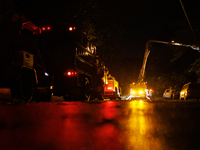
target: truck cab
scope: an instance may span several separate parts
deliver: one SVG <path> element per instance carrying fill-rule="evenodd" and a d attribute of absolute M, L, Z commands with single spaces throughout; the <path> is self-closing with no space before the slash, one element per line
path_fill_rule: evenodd
<path fill-rule="evenodd" d="M 147 94 L 146 92 L 148 91 L 146 91 L 147 87 L 146 82 L 141 82 L 137 83 L 134 83 L 130 84 L 130 97 L 133 98 L 146 98 Z"/>
<path fill-rule="evenodd" d="M 119 84 L 115 79 L 114 77 L 109 74 L 107 77 L 107 83 L 104 87 L 104 98 L 109 98 L 110 100 L 117 99 L 122 99 L 120 98 L 121 94 L 121 90 L 119 86 Z"/>

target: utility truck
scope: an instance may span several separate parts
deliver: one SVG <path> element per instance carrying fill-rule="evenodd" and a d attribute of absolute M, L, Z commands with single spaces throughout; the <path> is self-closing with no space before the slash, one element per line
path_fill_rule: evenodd
<path fill-rule="evenodd" d="M 63 96 L 66 101 L 86 101 L 98 99 L 102 101 L 104 92 L 104 87 L 106 83 L 103 79 L 104 78 L 106 79 L 107 74 L 105 69 L 106 69 L 104 61 L 100 59 L 96 52 L 96 47 L 93 42 L 87 39 L 87 33 L 81 32 L 78 28 L 71 26 L 73 27 L 68 27 L 60 25 L 52 26 L 52 30 L 42 35 L 41 38 L 43 41 L 42 45 L 42 49 L 46 49 L 48 51 L 47 56 L 47 62 L 50 72 L 53 76 L 54 80 L 53 81 L 53 87 L 54 85 L 53 94 L 55 96 Z"/>
<path fill-rule="evenodd" d="M 104 98 L 109 98 L 111 100 L 115 99 L 119 99 L 120 101 L 121 97 L 120 99 L 121 93 L 121 88 L 119 87 L 119 83 L 116 81 L 114 77 L 109 74 L 107 78 L 107 83 L 104 87 Z"/>
<path fill-rule="evenodd" d="M 26 102 L 30 101 L 34 98 L 35 100 L 42 101 L 50 101 L 51 97 L 52 86 L 51 84 L 52 78 L 47 72 L 44 66 L 44 60 L 40 53 L 40 51 L 37 46 L 37 42 L 40 34 L 41 34 L 41 29 L 30 21 L 27 21 L 23 16 L 15 13 L 12 17 L 7 19 L 8 21 L 0 24 L 0 64 L 0 88 L 10 88 L 12 97 L 18 99 L 22 99 Z"/>
<path fill-rule="evenodd" d="M 139 74 L 137 83 L 131 84 L 130 85 L 130 98 L 133 97 L 147 97 L 149 92 L 153 91 L 152 90 L 148 90 L 147 87 L 147 82 L 144 81 L 145 75 L 144 77 L 145 73 L 145 70 L 147 61 L 150 51 L 149 46 L 150 48 L 151 43 L 159 43 L 163 44 L 176 46 L 187 47 L 192 48 L 194 50 L 198 50 L 199 52 L 199 46 L 186 44 L 178 43 L 177 43 L 173 41 L 169 42 L 154 40 L 148 40 L 146 43 L 146 45 L 143 61 L 142 67 Z"/>

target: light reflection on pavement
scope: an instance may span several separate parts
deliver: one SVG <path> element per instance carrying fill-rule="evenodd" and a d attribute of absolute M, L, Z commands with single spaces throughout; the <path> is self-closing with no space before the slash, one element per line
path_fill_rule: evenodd
<path fill-rule="evenodd" d="M 165 144 L 163 142 L 162 144 L 162 139 L 158 138 L 154 138 L 153 135 L 157 126 L 155 126 L 155 118 L 151 117 L 153 109 L 151 106 L 153 105 L 151 104 L 141 100 L 139 101 L 132 101 L 129 106 L 131 111 L 132 111 L 129 119 L 127 125 L 127 136 L 129 141 L 127 144 L 126 150 L 127 149 L 143 150 L 158 149 L 156 150 L 162 149 Z"/>
<path fill-rule="evenodd" d="M 200 102 L 189 103 L 178 101 L 164 101 L 132 100 L 130 101 L 117 101 L 83 102 L 65 102 L 43 103 L 31 103 L 24 105 L 0 105 L 0 141 L 1 149 L 7 150 L 16 149 L 25 150 L 30 149 L 45 150 L 43 149 L 56 150 L 103 150 L 146 150 L 191 149 L 195 148 L 199 149 L 200 145 L 198 141 L 199 133 Z"/>

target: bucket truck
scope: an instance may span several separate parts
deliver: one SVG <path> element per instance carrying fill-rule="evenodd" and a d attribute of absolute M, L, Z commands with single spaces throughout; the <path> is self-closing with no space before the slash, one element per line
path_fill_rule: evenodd
<path fill-rule="evenodd" d="M 133 97 L 137 97 L 144 98 L 146 97 L 148 92 L 147 87 L 147 82 L 144 82 L 144 77 L 147 60 L 150 52 L 150 49 L 149 48 L 151 43 L 158 43 L 170 45 L 176 46 L 189 47 L 193 49 L 194 50 L 198 50 L 199 52 L 199 47 L 195 45 L 191 45 L 187 44 L 177 43 L 173 41 L 172 42 L 168 42 L 155 40 L 148 40 L 146 43 L 145 53 L 144 55 L 142 67 L 139 74 L 137 83 L 130 84 L 130 98 Z"/>

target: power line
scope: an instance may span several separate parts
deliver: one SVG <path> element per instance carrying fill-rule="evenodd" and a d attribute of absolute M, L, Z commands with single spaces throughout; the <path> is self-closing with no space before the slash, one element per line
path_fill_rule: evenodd
<path fill-rule="evenodd" d="M 197 40 L 196 36 L 195 35 L 194 31 L 191 25 L 188 17 L 186 13 L 185 9 L 181 0 L 179 0 L 181 4 L 183 10 L 186 18 L 190 27 L 195 38 Z"/>

